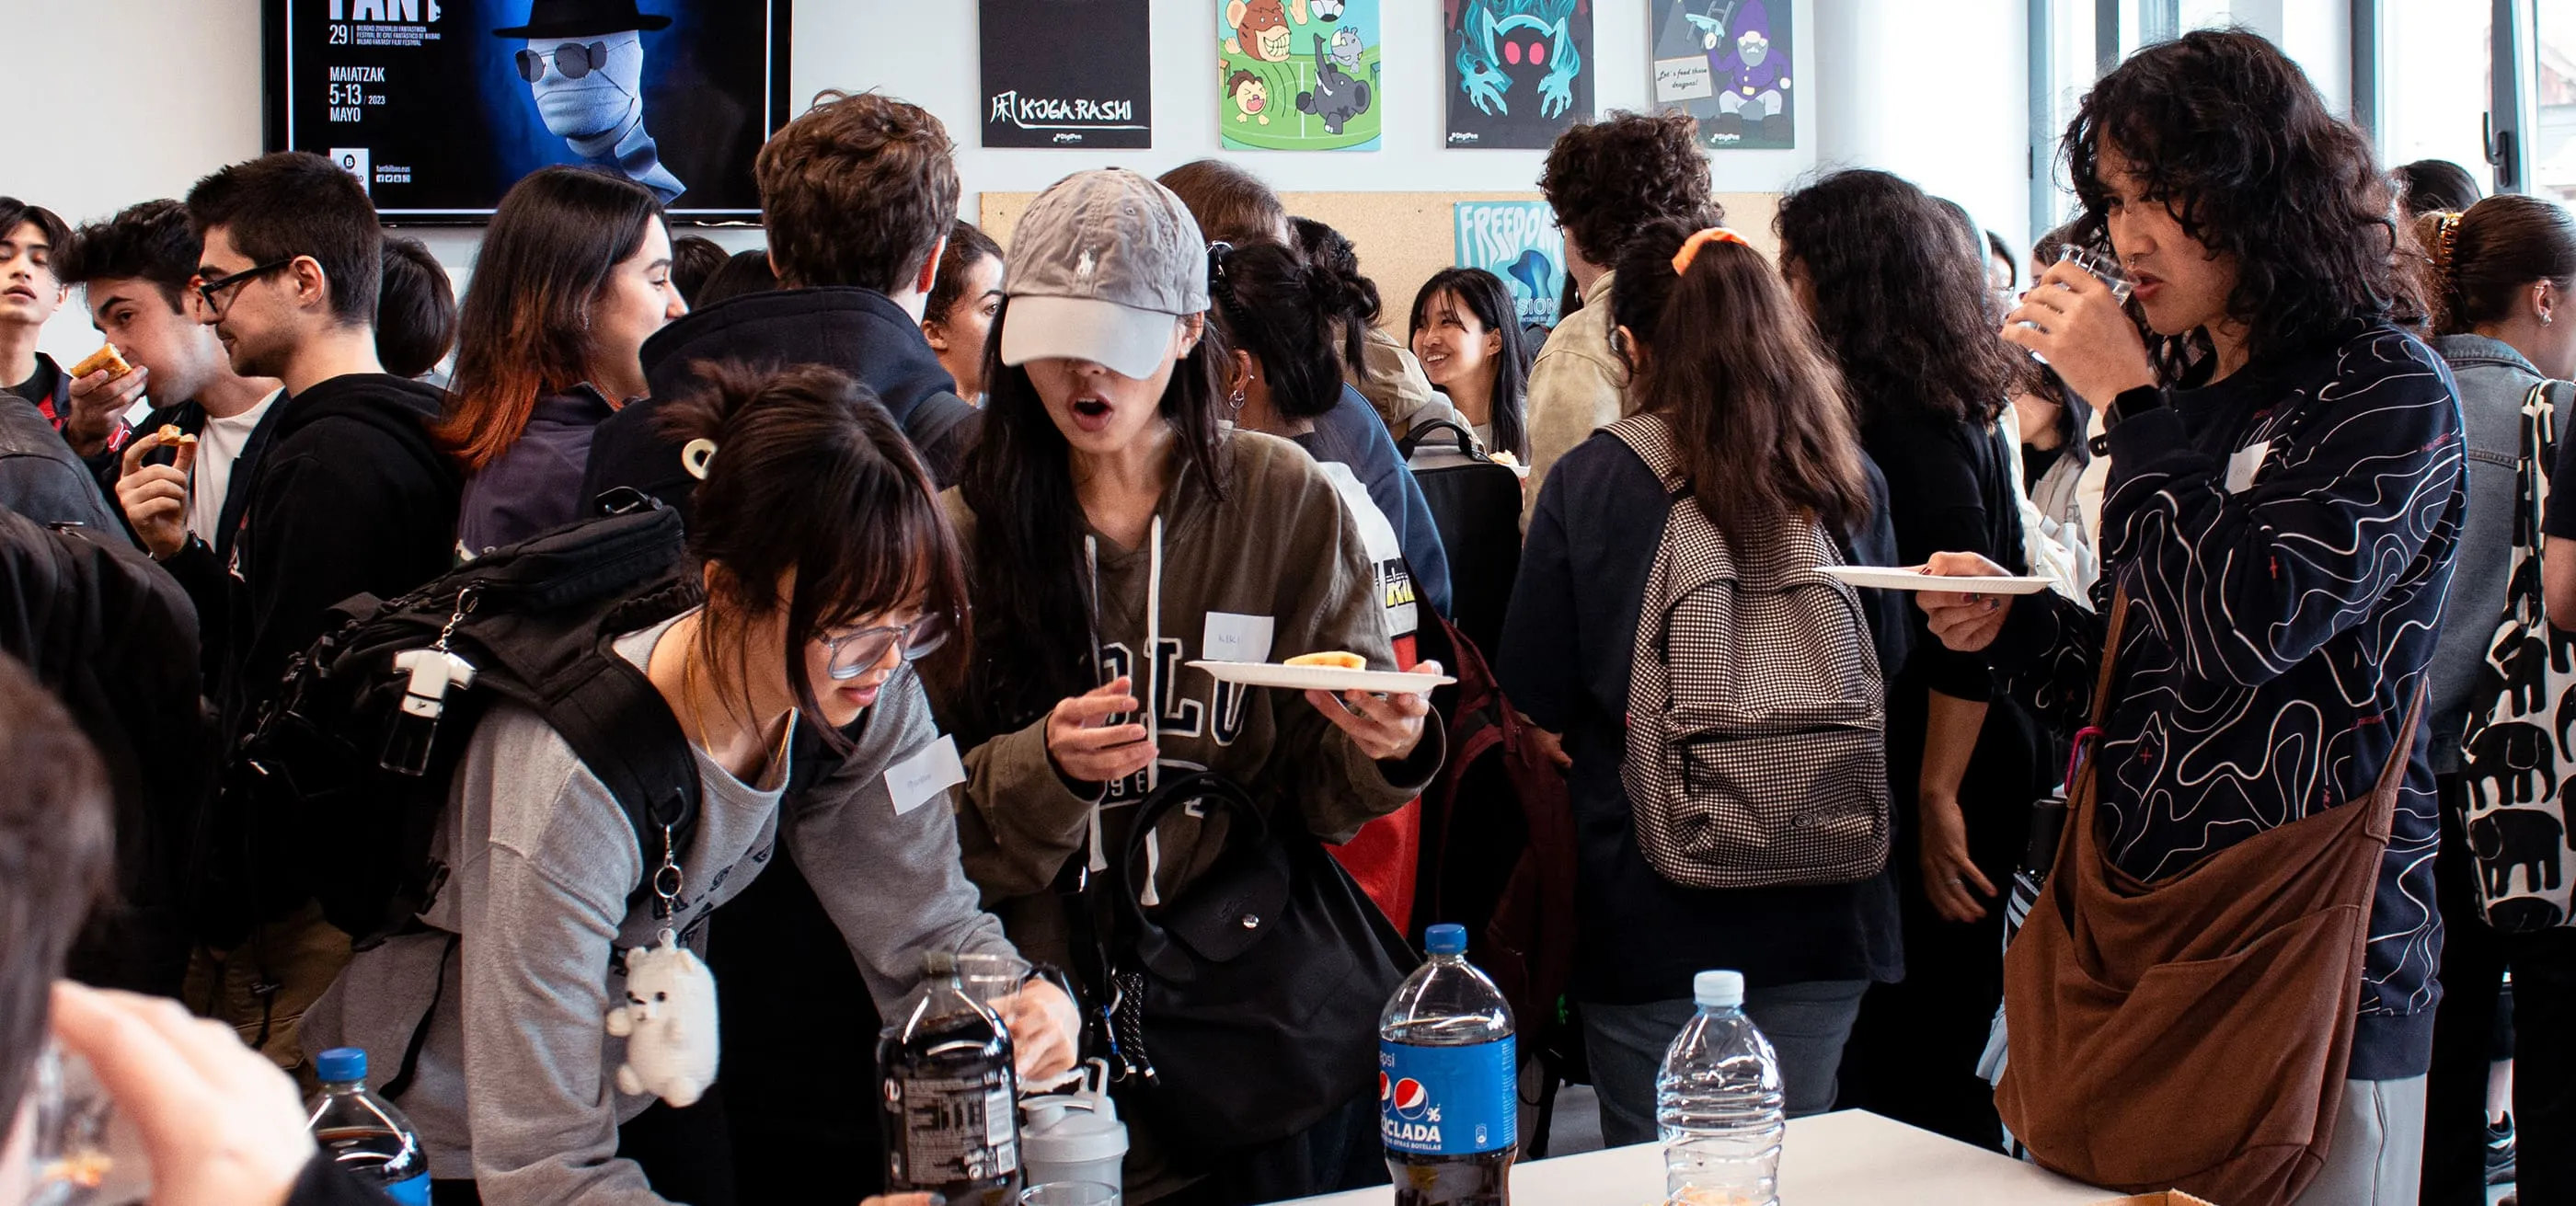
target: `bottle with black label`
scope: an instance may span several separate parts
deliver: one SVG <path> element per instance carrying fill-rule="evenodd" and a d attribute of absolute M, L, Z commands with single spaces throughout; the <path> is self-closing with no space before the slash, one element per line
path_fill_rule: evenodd
<path fill-rule="evenodd" d="M 1009 1206 L 1021 1188 L 1013 1046 L 1001 1020 L 966 991 L 952 953 L 937 951 L 925 954 L 926 992 L 904 1022 L 883 1032 L 879 1045 L 880 1092 L 889 1192 L 939 1191 L 952 1206 Z"/>

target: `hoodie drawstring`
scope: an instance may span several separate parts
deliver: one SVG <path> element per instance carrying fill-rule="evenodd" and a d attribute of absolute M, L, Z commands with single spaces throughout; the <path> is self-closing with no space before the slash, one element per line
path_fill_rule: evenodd
<path fill-rule="evenodd" d="M 1139 693 L 1140 707 L 1144 714 L 1149 746 L 1157 753 L 1145 770 L 1147 795 L 1159 788 L 1159 621 L 1163 568 L 1163 521 L 1158 512 L 1151 520 L 1148 583 L 1149 591 L 1144 648 L 1144 690 Z M 1091 579 L 1094 630 L 1091 635 L 1093 662 L 1096 668 L 1103 662 L 1096 624 L 1100 610 L 1097 536 L 1085 535 L 1085 552 Z M 1150 829 L 1145 837 L 1148 875 L 1139 898 L 1146 908 L 1161 905 L 1157 884 L 1160 862 L 1158 834 Z M 1088 822 L 1089 864 L 1093 873 L 1107 870 L 1099 802 L 1094 802 Z"/>

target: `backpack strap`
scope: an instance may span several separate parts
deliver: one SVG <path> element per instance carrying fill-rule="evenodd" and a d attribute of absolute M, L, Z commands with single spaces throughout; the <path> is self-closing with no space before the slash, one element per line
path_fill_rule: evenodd
<path fill-rule="evenodd" d="M 647 872 L 629 900 L 655 892 L 661 868 L 685 847 L 700 808 L 700 781 L 693 749 L 677 718 L 639 666 L 603 647 L 580 677 L 539 705 L 547 722 L 612 793 L 635 832 Z M 685 885 L 667 884 L 674 895 Z"/>
<path fill-rule="evenodd" d="M 1689 490 L 1670 426 L 1659 414 L 1641 413 L 1620 420 L 1603 429 L 1626 444 L 1655 473 L 1668 495 L 1681 496 Z"/>

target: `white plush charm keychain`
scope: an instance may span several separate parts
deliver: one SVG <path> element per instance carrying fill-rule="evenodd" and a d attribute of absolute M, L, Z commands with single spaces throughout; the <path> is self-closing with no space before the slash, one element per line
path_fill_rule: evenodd
<path fill-rule="evenodd" d="M 702 960 L 680 943 L 672 930 L 663 929 L 655 946 L 630 949 L 625 956 L 625 1001 L 606 1015 L 605 1024 L 609 1035 L 627 1039 L 625 1062 L 615 1071 L 618 1090 L 629 1095 L 653 1094 L 677 1108 L 693 1105 L 714 1081 L 719 1059 L 718 1010 L 714 978 Z"/>

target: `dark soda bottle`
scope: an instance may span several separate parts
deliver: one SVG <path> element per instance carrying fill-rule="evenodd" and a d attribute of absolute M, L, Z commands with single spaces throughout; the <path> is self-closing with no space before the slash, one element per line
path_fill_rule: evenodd
<path fill-rule="evenodd" d="M 925 994 L 906 1019 L 882 1034 L 879 1049 L 882 1118 L 889 1192 L 938 1191 L 954 1206 L 1011 1206 L 1021 1187 L 1013 1046 L 1002 1022 L 965 990 L 953 953 L 932 951 L 924 957 Z"/>
<path fill-rule="evenodd" d="M 1426 935 L 1427 962 L 1404 981 L 1381 1018 L 1381 1129 L 1398 1206 L 1509 1206 L 1509 1170 L 1517 1154 L 1517 1060 L 1513 1018 L 1509 1007 L 1492 981 L 1465 960 L 1466 936 L 1462 926 L 1432 925 Z"/>

